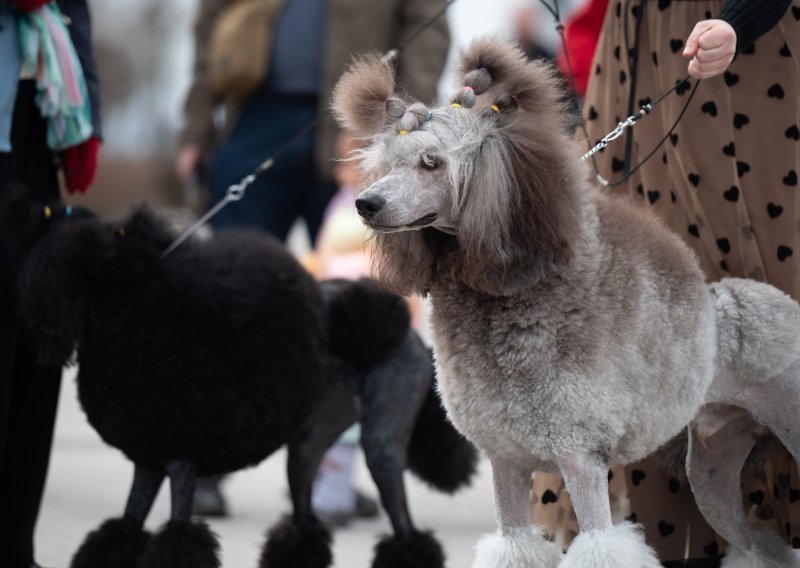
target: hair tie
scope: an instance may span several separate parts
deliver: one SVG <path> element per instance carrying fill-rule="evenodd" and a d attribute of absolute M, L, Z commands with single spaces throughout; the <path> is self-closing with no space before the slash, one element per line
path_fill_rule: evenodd
<path fill-rule="evenodd" d="M 495 104 L 492 104 L 490 108 L 494 111 L 499 114 L 501 111 L 499 107 Z"/>
<path fill-rule="evenodd" d="M 398 134 L 401 135 L 408 135 L 408 131 L 404 130 L 399 130 Z"/>
<path fill-rule="evenodd" d="M 71 217 L 73 210 L 72 206 L 66 206 L 65 211 L 65 216 L 67 217 Z"/>
<path fill-rule="evenodd" d="M 124 227 L 120 227 L 117 231 L 118 235 L 121 237 L 125 237 L 126 233 Z"/>
<path fill-rule="evenodd" d="M 449 106 L 456 108 L 461 108 L 462 105 L 458 103 L 453 103 Z"/>
<path fill-rule="evenodd" d="M 463 88 L 465 89 L 463 90 L 468 90 L 474 92 L 474 88 L 473 87 L 469 85 L 465 85 Z"/>
<path fill-rule="evenodd" d="M 430 121 L 432 118 L 432 111 L 428 111 L 426 115 L 425 122 Z"/>

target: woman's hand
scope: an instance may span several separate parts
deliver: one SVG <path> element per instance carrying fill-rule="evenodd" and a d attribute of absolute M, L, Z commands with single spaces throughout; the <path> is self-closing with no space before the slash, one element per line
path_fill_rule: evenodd
<path fill-rule="evenodd" d="M 691 60 L 688 66 L 688 74 L 697 79 L 707 79 L 722 74 L 728 67 L 733 60 L 736 50 L 737 38 L 736 33 L 732 26 L 723 20 L 713 19 L 698 22 L 687 39 L 683 56 Z"/>
<path fill-rule="evenodd" d="M 175 171 L 179 179 L 184 185 L 188 185 L 191 181 L 196 167 L 202 156 L 202 151 L 199 146 L 189 144 L 179 148 L 175 166 Z"/>

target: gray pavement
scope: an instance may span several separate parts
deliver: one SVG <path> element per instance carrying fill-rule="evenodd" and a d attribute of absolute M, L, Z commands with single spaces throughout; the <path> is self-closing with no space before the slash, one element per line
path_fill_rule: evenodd
<path fill-rule="evenodd" d="M 87 533 L 106 518 L 119 515 L 123 509 L 132 473 L 132 466 L 118 451 L 105 445 L 87 423 L 77 402 L 73 370 L 65 372 L 49 478 L 37 533 L 37 559 L 45 567 L 66 568 L 71 557 Z M 266 529 L 290 509 L 286 497 L 285 454 L 282 450 L 255 468 L 237 473 L 225 483 L 224 488 L 232 515 L 229 519 L 209 522 L 221 540 L 224 568 L 255 568 Z M 450 568 L 471 566 L 473 547 L 481 534 L 495 530 L 489 463 L 484 460 L 473 486 L 452 497 L 433 492 L 411 475 L 406 476 L 411 509 L 418 527 L 434 529 L 446 551 Z M 334 564 L 336 568 L 368 568 L 377 534 L 389 531 L 388 519 L 382 514 L 378 520 L 356 522 L 334 534 Z M 168 493 L 163 489 L 148 523 L 148 528 L 155 529 L 169 517 Z M 377 494 L 362 460 L 357 469 L 357 485 L 373 495 Z"/>

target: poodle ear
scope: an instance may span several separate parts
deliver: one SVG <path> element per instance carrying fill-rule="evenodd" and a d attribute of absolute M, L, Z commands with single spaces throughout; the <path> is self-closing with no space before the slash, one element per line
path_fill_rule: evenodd
<path fill-rule="evenodd" d="M 517 125 L 491 134 L 485 139 L 459 200 L 459 217 L 457 237 L 462 249 L 453 267 L 454 276 L 475 290 L 492 295 L 508 294 L 539 279 L 546 271 L 569 260 L 572 254 L 569 244 L 574 238 L 575 227 L 568 221 L 574 217 L 575 200 L 571 196 L 571 181 L 578 174 L 570 173 L 572 156 L 557 144 L 550 144 L 545 137 L 550 128 L 546 119 L 541 124 Z"/>
<path fill-rule="evenodd" d="M 472 288 L 490 294 L 506 278 L 506 272 L 513 263 L 513 253 L 510 248 L 512 238 L 511 199 L 512 183 L 509 170 L 505 167 L 504 148 L 501 140 L 496 136 L 489 136 L 484 140 L 470 177 L 466 182 L 459 197 L 459 220 L 457 226 L 457 237 L 462 250 L 453 269 L 456 277 Z"/>
<path fill-rule="evenodd" d="M 380 131 L 391 121 L 396 120 L 403 116 L 407 105 L 400 99 L 394 95 L 395 87 L 394 71 L 390 64 L 382 60 L 380 55 L 374 53 L 354 58 L 350 67 L 339 80 L 334 90 L 332 108 L 334 115 L 343 128 L 359 136 L 370 136 Z"/>
<path fill-rule="evenodd" d="M 20 273 L 18 290 L 21 314 L 35 339 L 40 362 L 49 364 L 62 365 L 70 358 L 76 343 L 82 335 L 90 302 L 90 282 L 99 275 L 110 250 L 110 238 L 107 230 L 101 222 L 87 212 L 80 211 L 68 217 L 62 215 L 49 233 L 43 236 L 27 254 Z"/>

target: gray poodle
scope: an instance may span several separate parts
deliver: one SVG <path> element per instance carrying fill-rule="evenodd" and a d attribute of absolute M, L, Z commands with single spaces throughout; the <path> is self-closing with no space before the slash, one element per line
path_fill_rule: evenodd
<path fill-rule="evenodd" d="M 730 278 L 708 286 L 691 251 L 648 213 L 593 186 L 586 168 L 578 160 L 582 148 L 567 135 L 569 119 L 553 69 L 526 59 L 521 51 L 496 39 L 476 42 L 462 56 L 460 75 L 464 86 L 446 106 L 430 109 L 395 95 L 393 71 L 376 57 L 359 58 L 337 86 L 333 108 L 345 128 L 372 141 L 357 157 L 371 182 L 355 204 L 367 225 L 374 229 L 378 272 L 385 283 L 399 292 L 431 295 L 438 384 L 452 422 L 490 457 L 493 473 L 498 533 L 480 540 L 474 568 L 653 568 L 661 566 L 637 526 L 629 522 L 612 525 L 607 487 L 608 467 L 642 459 L 690 425 L 688 475 L 704 516 L 730 544 L 725 568 L 797 568 L 800 561 L 779 536 L 750 526 L 742 507 L 739 472 L 758 435 L 770 430 L 800 459 L 800 306 L 779 290 L 758 282 Z M 533 471 L 560 471 L 573 501 L 581 532 L 564 557 L 530 522 L 530 478 Z"/>

